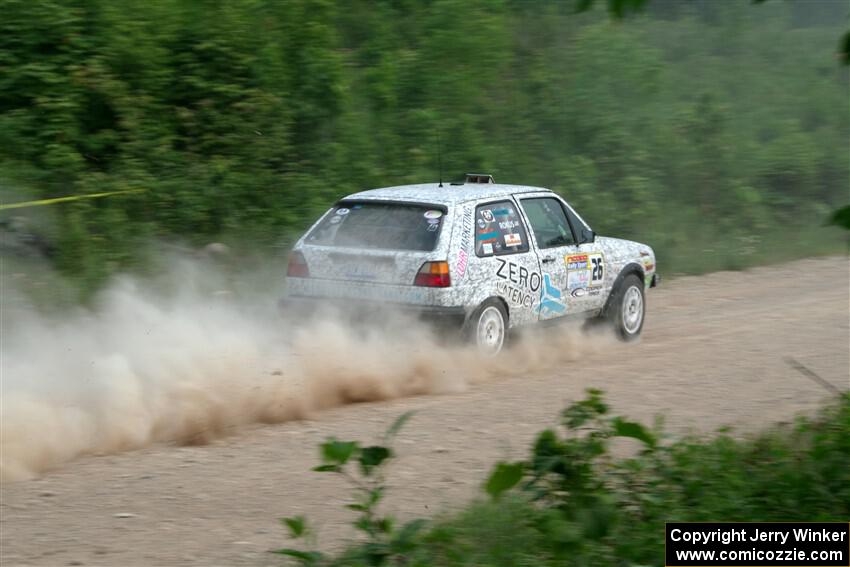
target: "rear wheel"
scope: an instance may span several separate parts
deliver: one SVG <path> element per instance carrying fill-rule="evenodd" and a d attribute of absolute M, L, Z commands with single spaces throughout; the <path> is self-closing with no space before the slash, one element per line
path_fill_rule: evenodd
<path fill-rule="evenodd" d="M 476 346 L 481 353 L 487 356 L 495 356 L 501 351 L 505 343 L 508 317 L 504 307 L 498 300 L 488 300 L 481 304 L 469 320 L 467 328 L 468 337 Z"/>
<path fill-rule="evenodd" d="M 625 278 L 619 287 L 613 300 L 608 316 L 618 335 L 623 341 L 630 341 L 635 339 L 641 334 L 645 316 L 645 300 L 643 283 L 638 276 L 631 274 Z"/>

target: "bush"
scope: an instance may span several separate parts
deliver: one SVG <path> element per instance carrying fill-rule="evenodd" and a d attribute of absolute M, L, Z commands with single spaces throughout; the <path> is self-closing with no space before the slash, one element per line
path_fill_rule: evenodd
<path fill-rule="evenodd" d="M 540 432 L 527 461 L 496 464 L 484 486 L 490 499 L 476 501 L 460 514 L 435 520 L 425 530 L 423 521 L 415 521 L 395 532 L 391 518 L 378 521 L 388 529 L 365 529 L 376 517 L 364 522 L 362 515 L 355 525 L 369 535 L 365 543 L 353 545 L 337 558 L 311 552 L 282 550 L 309 565 L 657 565 L 664 552 L 664 523 L 678 521 L 845 521 L 850 515 L 850 394 L 843 393 L 814 417 L 800 417 L 792 425 L 778 425 L 752 438 L 738 439 L 723 431 L 709 438 L 692 437 L 666 442 L 659 427 L 653 428 L 610 414 L 600 391 L 589 389 L 587 398 L 569 406 L 562 414 L 562 429 Z M 630 458 L 614 459 L 609 446 L 614 438 L 636 439 L 639 450 Z M 345 463 L 327 452 L 338 441 L 323 444 L 324 464 L 318 469 L 340 472 Z M 359 449 L 357 444 L 343 444 L 346 454 L 361 460 L 377 448 Z M 388 448 L 384 458 L 372 468 L 360 467 L 366 478 L 373 478 L 393 454 Z M 403 532 L 403 546 L 393 546 Z M 353 507 L 365 515 L 365 508 Z"/>

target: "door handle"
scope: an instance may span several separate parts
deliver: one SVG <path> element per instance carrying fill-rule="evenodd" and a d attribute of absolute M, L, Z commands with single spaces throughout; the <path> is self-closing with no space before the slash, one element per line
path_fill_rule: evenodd
<path fill-rule="evenodd" d="M 549 263 L 554 261 L 554 258 L 552 257 L 546 257 L 541 260 L 542 263 Z"/>

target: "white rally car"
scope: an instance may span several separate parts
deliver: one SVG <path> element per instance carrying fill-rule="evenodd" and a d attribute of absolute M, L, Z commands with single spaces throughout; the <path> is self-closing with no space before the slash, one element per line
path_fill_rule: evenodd
<path fill-rule="evenodd" d="M 407 185 L 364 191 L 345 197 L 323 215 L 296 243 L 289 258 L 286 296 L 281 303 L 289 307 L 307 304 L 388 305 L 455 322 L 483 352 L 494 355 L 502 349 L 508 330 L 531 324 L 577 317 L 609 320 L 624 340 L 636 338 L 642 330 L 645 312 L 645 289 L 658 284 L 654 252 L 649 246 L 626 240 L 598 236 L 562 197 L 547 189 L 495 183 L 490 175 L 468 174 L 464 183 Z"/>

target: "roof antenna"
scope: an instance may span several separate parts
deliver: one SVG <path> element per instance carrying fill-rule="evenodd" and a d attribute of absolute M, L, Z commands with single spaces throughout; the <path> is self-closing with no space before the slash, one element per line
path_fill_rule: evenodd
<path fill-rule="evenodd" d="M 441 145 L 440 132 L 438 127 L 436 130 L 438 145 L 438 159 L 439 179 L 439 183 L 438 187 L 443 188 L 442 179 L 442 170 L 441 149 Z"/>

